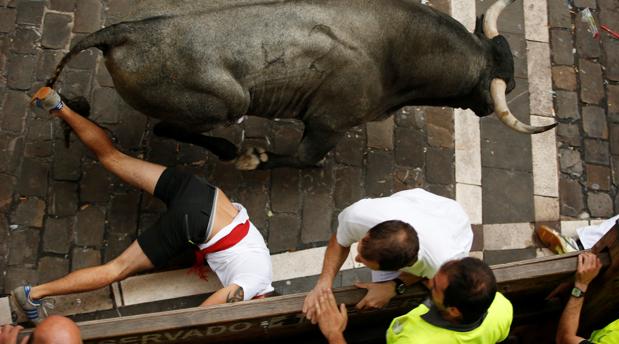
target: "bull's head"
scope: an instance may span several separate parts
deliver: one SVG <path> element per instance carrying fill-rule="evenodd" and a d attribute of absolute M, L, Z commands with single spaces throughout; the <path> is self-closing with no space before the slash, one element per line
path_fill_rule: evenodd
<path fill-rule="evenodd" d="M 499 58 L 502 62 L 502 66 L 495 66 L 496 71 L 496 75 L 490 82 L 490 93 L 493 104 L 494 112 L 501 121 L 509 127 L 519 132 L 531 134 L 543 132 L 551 129 L 555 127 L 557 123 L 539 127 L 526 124 L 518 120 L 511 112 L 508 107 L 505 94 L 507 87 L 506 81 L 513 84 L 513 60 L 506 41 L 503 37 L 499 35 L 497 28 L 497 21 L 500 14 L 507 5 L 511 4 L 515 0 L 497 0 L 487 11 L 483 20 L 483 33 L 485 37 L 493 41 L 494 49 Z M 506 71 L 505 66 L 510 70 Z M 510 88 L 514 88 L 512 84 Z M 508 48 L 502 47 L 503 45 Z"/>

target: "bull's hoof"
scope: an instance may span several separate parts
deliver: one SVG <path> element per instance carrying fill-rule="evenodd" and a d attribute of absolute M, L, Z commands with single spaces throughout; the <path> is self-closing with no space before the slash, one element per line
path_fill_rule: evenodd
<path fill-rule="evenodd" d="M 257 148 L 251 147 L 247 149 L 236 159 L 235 164 L 236 169 L 241 170 L 254 170 L 262 163 L 268 161 L 268 155 L 265 150 L 266 149 L 255 147 Z"/>

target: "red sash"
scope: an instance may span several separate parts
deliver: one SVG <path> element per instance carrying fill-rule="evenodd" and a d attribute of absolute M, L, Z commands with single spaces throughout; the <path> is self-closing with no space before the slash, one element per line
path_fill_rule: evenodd
<path fill-rule="evenodd" d="M 193 267 L 187 273 L 195 272 L 202 280 L 207 280 L 207 270 L 204 264 L 206 255 L 208 254 L 225 250 L 235 245 L 243 239 L 248 233 L 250 226 L 249 219 L 246 222 L 238 225 L 234 228 L 225 236 L 212 245 L 204 249 L 194 251 L 196 260 Z"/>

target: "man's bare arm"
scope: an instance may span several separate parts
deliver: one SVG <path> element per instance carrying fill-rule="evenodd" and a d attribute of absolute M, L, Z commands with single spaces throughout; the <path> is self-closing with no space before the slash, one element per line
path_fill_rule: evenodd
<path fill-rule="evenodd" d="M 325 253 L 321 275 L 313 290 L 309 292 L 304 302 L 303 311 L 308 319 L 315 323 L 313 318 L 315 305 L 322 290 L 330 289 L 337 273 L 343 264 L 349 253 L 350 249 L 349 247 L 342 247 L 337 241 L 335 233 L 330 239 Z"/>
<path fill-rule="evenodd" d="M 206 307 L 211 305 L 228 303 L 239 302 L 244 300 L 244 292 L 243 288 L 235 284 L 232 284 L 217 291 L 207 298 L 201 305 L 202 307 Z"/>

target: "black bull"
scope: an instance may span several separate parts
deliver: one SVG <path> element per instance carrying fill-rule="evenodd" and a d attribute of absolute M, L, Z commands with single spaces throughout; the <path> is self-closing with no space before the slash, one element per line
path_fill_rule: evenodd
<path fill-rule="evenodd" d="M 315 165 L 330 151 L 349 128 L 370 121 L 380 120 L 401 107 L 411 105 L 427 105 L 471 108 L 479 117 L 492 113 L 496 105 L 491 95 L 490 82 L 497 78 L 506 82 L 508 92 L 513 88 L 513 59 L 507 41 L 500 35 L 490 39 L 484 33 L 479 19 L 474 33 L 470 33 L 457 21 L 445 14 L 411 0 L 290 0 L 233 2 L 200 12 L 160 16 L 112 25 L 83 38 L 62 60 L 47 85 L 53 86 L 65 64 L 79 51 L 92 47 L 101 49 L 117 91 L 128 104 L 145 114 L 162 120 L 154 129 L 156 134 L 203 146 L 224 160 L 236 159 L 237 168 L 244 169 Z M 205 136 L 201 133 L 219 126 L 233 124 L 246 115 L 274 118 L 295 118 L 303 121 L 305 126 L 303 137 L 295 153 L 287 156 L 251 149 L 239 155 L 235 145 L 224 139 Z"/>

